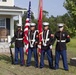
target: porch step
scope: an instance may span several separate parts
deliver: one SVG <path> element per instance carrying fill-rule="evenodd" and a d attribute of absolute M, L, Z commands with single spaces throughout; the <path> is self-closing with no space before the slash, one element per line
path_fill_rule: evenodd
<path fill-rule="evenodd" d="M 7 42 L 0 42 L 0 53 L 9 53 L 10 52 L 9 45 Z M 13 52 L 15 51 L 13 50 L 12 50 Z"/>

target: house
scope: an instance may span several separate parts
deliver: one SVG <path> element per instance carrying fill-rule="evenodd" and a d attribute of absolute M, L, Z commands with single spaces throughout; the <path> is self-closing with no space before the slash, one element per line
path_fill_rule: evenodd
<path fill-rule="evenodd" d="M 28 11 L 26 9 L 18 7 L 14 5 L 14 0 L 0 0 L 0 42 L 10 42 L 11 39 L 9 38 L 12 38 L 14 35 L 14 19 L 12 19 L 16 16 L 18 16 L 19 22 L 19 24 L 23 25 L 22 24 L 22 15 L 23 15 L 25 11 Z"/>

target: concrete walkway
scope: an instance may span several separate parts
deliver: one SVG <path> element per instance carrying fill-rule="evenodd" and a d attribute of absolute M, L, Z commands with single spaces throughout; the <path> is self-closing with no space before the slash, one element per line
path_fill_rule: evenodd
<path fill-rule="evenodd" d="M 6 42 L 2 43 L 1 41 L 0 46 L 0 53 L 9 53 L 10 51 L 9 44 Z M 14 52 L 14 48 L 13 47 L 12 52 Z"/>

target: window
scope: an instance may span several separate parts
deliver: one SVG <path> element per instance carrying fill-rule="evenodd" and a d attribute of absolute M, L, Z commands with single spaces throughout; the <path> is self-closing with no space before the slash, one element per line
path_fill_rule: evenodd
<path fill-rule="evenodd" d="M 2 2 L 6 2 L 8 0 L 2 0 Z"/>
<path fill-rule="evenodd" d="M 7 0 L 0 0 L 0 2 L 7 2 Z"/>
<path fill-rule="evenodd" d="M 6 20 L 4 18 L 0 18 L 0 28 L 6 28 Z"/>

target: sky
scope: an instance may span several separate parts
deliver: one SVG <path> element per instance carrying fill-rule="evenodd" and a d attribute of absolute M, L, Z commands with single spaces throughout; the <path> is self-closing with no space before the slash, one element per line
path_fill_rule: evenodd
<path fill-rule="evenodd" d="M 52 15 L 56 17 L 58 15 L 62 15 L 66 13 L 67 11 L 63 6 L 63 4 L 65 0 L 43 0 L 43 10 L 45 10 L 49 12 L 49 16 L 50 16 Z M 29 1 L 31 1 L 31 9 L 33 12 L 35 17 L 37 18 L 38 16 L 38 8 L 39 0 L 15 0 L 15 6 L 18 6 L 23 8 L 27 8 L 28 10 Z"/>

